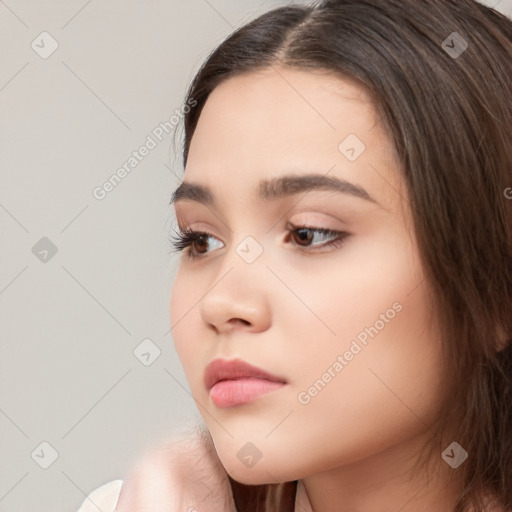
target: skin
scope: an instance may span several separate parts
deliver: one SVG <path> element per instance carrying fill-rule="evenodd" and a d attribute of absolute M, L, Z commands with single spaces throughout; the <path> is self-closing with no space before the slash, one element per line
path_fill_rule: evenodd
<path fill-rule="evenodd" d="M 207 250 L 215 253 L 202 261 L 182 258 L 171 298 L 171 316 L 174 340 L 208 433 L 188 432 L 147 452 L 125 480 L 115 512 L 165 511 L 235 512 L 226 472 L 247 485 L 301 479 L 308 495 L 299 512 L 340 511 L 452 511 L 456 496 L 455 473 L 437 456 L 438 467 L 432 479 L 409 473 L 428 428 L 433 424 L 444 392 L 439 335 L 435 317 L 428 316 L 429 293 L 419 260 L 407 199 L 393 148 L 363 89 L 356 83 L 324 74 L 278 68 L 229 80 L 216 89 L 206 104 L 192 143 L 185 180 L 210 185 L 220 204 L 214 209 L 186 201 L 175 206 L 180 225 L 214 233 Z M 209 360 L 218 357 L 240 357 L 288 379 L 287 388 L 250 404 L 222 410 L 214 407 L 202 385 L 202 373 Z M 320 174 L 335 175 L 363 186 L 378 202 L 372 203 L 334 193 L 316 191 L 268 204 L 253 195 L 258 179 L 322 169 Z M 321 377 L 356 336 L 382 316 L 392 301 L 402 309 L 348 364 L 346 368 L 305 405 L 296 398 Z M 314 253 L 301 252 L 285 234 L 285 220 L 345 231 L 351 235 L 341 246 Z M 333 148 L 349 133 L 357 133 L 367 146 L 356 162 L 349 162 Z M 232 250 L 249 232 L 264 248 L 264 257 L 249 265 Z M 254 467 L 246 468 L 235 455 L 248 440 L 257 446 L 263 456 Z M 485 511 L 504 512 L 489 496 Z M 316 234 L 314 244 L 333 239 Z"/>
<path fill-rule="evenodd" d="M 198 408 L 210 432 L 223 467 L 236 480 L 250 485 L 302 479 L 314 512 L 389 512 L 452 511 L 457 489 L 445 483 L 453 470 L 442 459 L 434 479 L 409 473 L 438 413 L 445 383 L 439 328 L 430 310 L 431 296 L 419 257 L 407 195 L 391 139 L 362 85 L 325 72 L 279 67 L 230 78 L 215 89 L 207 100 L 191 143 L 184 180 L 208 186 L 217 200 L 216 208 L 188 200 L 175 203 L 179 226 L 209 233 L 207 246 L 195 244 L 195 252 L 207 252 L 193 260 L 183 253 L 172 290 L 170 309 L 173 340 Z M 215 407 L 202 381 L 206 365 L 217 357 L 243 359 L 287 380 L 286 386 L 255 401 L 229 408 Z M 338 192 L 313 190 L 270 201 L 257 197 L 258 180 L 304 173 L 328 174 L 361 186 L 377 201 L 372 202 Z M 366 345 L 306 405 L 298 400 L 350 347 L 353 340 L 397 303 L 402 307 Z M 287 231 L 286 222 L 350 233 L 339 247 L 324 247 L 333 238 L 313 232 L 309 247 Z M 349 161 L 337 148 L 348 134 L 355 134 L 367 147 L 355 161 Z M 249 265 L 237 254 L 236 247 L 250 234 L 263 249 L 261 256 Z M 263 454 L 260 460 L 250 468 L 241 463 L 236 452 L 249 441 Z"/>

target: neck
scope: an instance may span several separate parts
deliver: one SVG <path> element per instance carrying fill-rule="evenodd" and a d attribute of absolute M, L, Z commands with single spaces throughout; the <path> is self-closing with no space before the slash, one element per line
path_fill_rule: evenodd
<path fill-rule="evenodd" d="M 436 510 L 436 512 L 453 512 L 460 487 L 454 480 L 453 470 L 439 457 L 441 464 L 436 464 L 428 477 L 426 471 L 411 471 L 418 458 L 410 455 L 418 453 L 423 439 L 418 437 L 357 462 L 307 477 L 302 480 L 313 512 L 365 512 L 376 509 L 380 512 L 419 512 Z"/>

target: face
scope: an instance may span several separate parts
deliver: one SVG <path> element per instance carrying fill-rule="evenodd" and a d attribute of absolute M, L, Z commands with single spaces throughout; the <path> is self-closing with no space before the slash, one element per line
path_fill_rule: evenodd
<path fill-rule="evenodd" d="M 199 411 L 211 434 L 224 467 L 234 479 L 249 484 L 289 481 L 354 464 L 408 445 L 421 438 L 439 410 L 441 392 L 441 345 L 435 319 L 430 317 L 430 296 L 415 240 L 407 195 L 390 137 L 362 86 L 326 72 L 280 68 L 234 77 L 220 84 L 207 99 L 191 143 L 184 181 L 208 188 L 214 201 L 210 204 L 190 197 L 175 201 L 176 217 L 180 228 L 207 233 L 184 249 L 173 286 L 170 309 L 173 340 Z M 215 358 L 243 360 L 281 378 L 287 383 L 245 402 L 229 406 L 216 404 L 204 383 L 205 367 Z M 291 178 L 277 186 L 271 186 L 285 175 Z M 312 175 L 316 180 L 296 179 Z"/>

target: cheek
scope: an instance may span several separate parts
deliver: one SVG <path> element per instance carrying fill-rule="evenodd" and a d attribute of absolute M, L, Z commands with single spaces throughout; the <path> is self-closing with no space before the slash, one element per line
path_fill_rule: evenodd
<path fill-rule="evenodd" d="M 377 253 L 372 246 L 366 254 L 359 254 L 359 263 L 347 264 L 350 272 L 333 273 L 329 281 L 326 276 L 320 280 L 329 283 L 329 292 L 317 301 L 317 310 L 322 317 L 329 320 L 337 336 L 324 335 L 313 344 L 303 337 L 303 353 L 299 383 L 301 390 L 306 392 L 303 402 L 309 401 L 303 411 L 305 420 L 328 415 L 342 431 L 350 430 L 355 437 L 364 433 L 375 436 L 374 428 L 379 430 L 383 424 L 368 419 L 377 417 L 388 422 L 390 427 L 401 421 L 422 428 L 422 421 L 431 420 L 437 407 L 437 397 L 442 394 L 442 354 L 439 328 L 430 316 L 430 297 L 422 269 L 417 258 L 408 245 L 391 244 L 387 242 Z M 305 330 L 314 331 L 311 323 Z M 316 293 L 320 297 L 320 288 Z"/>
<path fill-rule="evenodd" d="M 302 400 L 305 404 L 295 417 L 296 422 L 301 424 L 304 437 L 312 440 L 311 454 L 316 454 L 311 461 L 305 457 L 303 462 L 325 468 L 326 464 L 346 464 L 380 452 L 426 430 L 436 417 L 439 405 L 439 398 L 443 393 L 441 366 L 442 355 L 439 334 L 432 324 L 428 324 L 421 290 L 416 290 L 415 295 L 399 297 L 403 309 L 381 329 L 374 330 L 376 322 L 368 322 L 366 326 L 368 335 L 364 344 L 356 337 L 351 342 L 341 343 L 338 350 L 326 351 L 317 357 L 321 362 L 301 380 Z M 338 355 L 345 355 L 343 364 L 332 369 Z"/>
<path fill-rule="evenodd" d="M 172 330 L 172 339 L 177 353 L 187 375 L 190 370 L 190 365 L 192 358 L 191 351 L 194 349 L 190 339 L 194 334 L 194 330 L 186 327 L 194 311 L 190 311 L 191 307 L 198 299 L 194 300 L 193 287 L 189 277 L 184 278 L 183 273 L 178 269 L 171 291 L 170 306 L 170 323 Z"/>
<path fill-rule="evenodd" d="M 343 304 L 351 314 L 342 311 L 335 327 L 338 334 L 334 341 L 325 337 L 323 342 L 312 345 L 303 352 L 298 365 L 301 369 L 297 382 L 293 420 L 282 425 L 278 441 L 281 451 L 292 450 L 300 436 L 308 445 L 308 450 L 297 455 L 297 471 L 306 474 L 352 463 L 381 452 L 425 432 L 437 417 L 438 409 L 443 392 L 442 357 L 440 334 L 436 324 L 429 317 L 429 298 L 425 281 L 421 285 L 421 272 L 407 272 L 407 267 L 403 267 L 393 275 L 391 268 L 374 293 L 369 293 L 366 287 L 358 295 L 354 289 L 350 300 L 342 293 L 338 294 L 337 305 Z M 303 347 L 309 347 L 305 339 Z"/>

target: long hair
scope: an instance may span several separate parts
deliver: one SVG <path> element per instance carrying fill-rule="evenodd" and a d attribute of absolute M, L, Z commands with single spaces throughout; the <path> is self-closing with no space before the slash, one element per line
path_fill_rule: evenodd
<path fill-rule="evenodd" d="M 449 431 L 470 456 L 456 471 L 463 488 L 456 503 L 455 512 L 486 511 L 481 492 L 490 492 L 501 507 L 512 511 L 512 143 L 510 135 L 512 124 L 512 21 L 496 11 L 471 0 L 326 0 L 305 6 L 294 5 L 271 10 L 237 30 L 213 51 L 196 74 L 187 92 L 187 102 L 196 104 L 184 117 L 183 163 L 186 168 L 189 147 L 202 109 L 213 89 L 233 76 L 272 66 L 327 70 L 355 80 L 368 90 L 393 142 L 407 189 L 421 261 L 435 300 L 435 307 L 442 331 L 445 367 L 450 378 L 439 427 L 428 444 L 429 454 L 441 459 L 443 432 L 455 423 L 455 430 Z M 291 512 L 297 482 L 251 486 L 229 479 L 239 512 Z"/>

